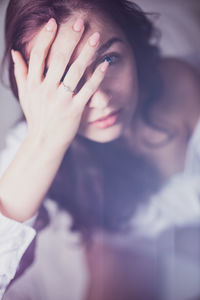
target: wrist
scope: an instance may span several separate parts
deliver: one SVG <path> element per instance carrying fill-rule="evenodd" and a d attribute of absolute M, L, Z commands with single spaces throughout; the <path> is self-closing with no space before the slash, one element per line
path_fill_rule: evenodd
<path fill-rule="evenodd" d="M 69 146 L 69 144 L 62 142 L 64 143 L 57 143 L 56 144 L 55 139 L 42 136 L 41 137 L 38 133 L 37 135 L 29 134 L 26 139 L 25 142 L 30 148 L 33 151 L 39 152 L 40 154 L 45 153 L 45 155 L 56 156 L 56 157 L 63 156 L 67 150 Z"/>

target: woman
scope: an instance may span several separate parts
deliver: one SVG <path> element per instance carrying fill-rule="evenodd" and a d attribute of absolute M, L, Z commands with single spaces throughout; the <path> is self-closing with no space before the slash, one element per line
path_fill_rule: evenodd
<path fill-rule="evenodd" d="M 65 269 L 70 266 L 64 264 L 66 257 L 66 240 L 56 232 L 71 224 L 71 229 L 78 231 L 83 244 L 73 251 L 73 256 L 80 248 L 85 253 L 92 271 L 91 258 L 96 247 L 95 236 L 100 231 L 124 234 L 129 228 L 132 221 L 141 224 L 141 217 L 137 212 L 142 207 L 153 207 L 146 202 L 156 193 L 166 179 L 184 169 L 188 141 L 194 132 L 200 112 L 198 74 L 190 67 L 176 60 L 161 60 L 157 47 L 150 44 L 154 32 L 153 27 L 144 14 L 136 5 L 121 0 L 109 1 L 37 1 L 29 0 L 23 1 L 11 0 L 8 7 L 6 21 L 6 58 L 8 58 L 10 80 L 12 91 L 20 102 L 26 122 L 20 123 L 13 132 L 18 141 L 9 163 L 3 169 L 0 184 L 1 212 L 1 221 L 3 225 L 2 243 L 5 257 L 2 275 L 2 295 L 9 282 L 14 276 L 21 257 L 35 235 L 35 230 L 19 223 L 27 222 L 39 227 L 48 227 L 38 237 L 36 248 L 36 268 L 25 276 L 35 278 L 39 275 L 35 270 L 42 272 L 42 268 L 37 266 L 37 260 L 44 262 L 45 257 L 39 255 L 46 244 L 49 251 L 56 243 L 60 251 L 51 254 L 43 268 L 48 274 L 47 267 L 52 267 L 54 275 L 59 264 Z M 57 286 L 58 282 L 49 280 L 46 290 L 43 283 L 43 292 L 42 299 L 58 298 L 63 299 L 69 291 L 64 289 L 58 297 L 53 294 L 53 283 Z M 30 291 L 22 291 L 19 284 L 18 289 L 19 299 L 30 296 Z M 44 198 L 51 198 L 55 203 L 47 203 L 44 210 L 42 204 Z M 3 238 L 7 230 L 6 238 L 10 241 L 9 248 Z M 57 253 L 55 266 L 51 260 Z M 48 210 L 49 220 L 45 216 L 45 209 Z M 71 231 L 71 238 L 78 237 Z M 41 294 L 37 294 L 36 299 L 40 299 Z M 13 240 L 17 241 L 17 246 L 13 244 Z M 69 299 L 76 299 L 73 294 Z M 44 276 L 40 275 L 38 282 Z M 64 249 L 64 256 L 60 255 Z M 83 271 L 82 278 L 86 276 Z"/>

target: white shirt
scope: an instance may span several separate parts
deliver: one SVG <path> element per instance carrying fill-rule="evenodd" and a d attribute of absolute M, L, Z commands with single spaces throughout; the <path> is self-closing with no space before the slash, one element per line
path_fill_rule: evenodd
<path fill-rule="evenodd" d="M 35 284 L 45 286 L 46 296 L 37 294 L 37 288 L 32 288 L 34 289 L 35 299 L 66 299 L 66 290 L 58 289 L 55 281 L 50 275 L 52 273 L 58 277 L 61 272 L 68 271 L 60 280 L 63 286 L 68 286 L 68 299 L 78 300 L 82 297 L 88 278 L 88 273 L 87 268 L 84 262 L 84 256 L 83 249 L 79 246 L 80 239 L 79 235 L 71 232 L 69 228 L 71 223 L 71 217 L 65 212 L 61 211 L 51 199 L 45 200 L 45 206 L 50 216 L 50 225 L 42 232 L 38 235 L 38 245 L 36 249 L 36 260 L 26 273 L 26 278 L 37 278 L 33 276 L 38 269 L 40 273 L 44 272 L 49 275 L 47 281 L 38 280 Z M 199 182 L 200 176 L 200 121 L 189 143 L 185 169 L 184 172 L 173 177 L 157 195 L 154 195 L 148 205 L 139 207 L 137 214 L 133 217 L 132 221 L 133 235 L 137 234 L 146 236 L 155 237 L 170 227 L 177 226 L 200 221 L 200 186 Z M 17 222 L 0 215 L 0 300 L 2 297 L 6 288 L 15 275 L 21 259 L 26 250 L 36 235 L 36 231 L 32 227 L 36 218 L 32 219 L 23 224 Z M 9 132 L 6 141 L 6 146 L 0 156 L 0 177 L 8 166 L 27 134 L 27 127 L 25 122 L 22 122 Z M 19 293 L 12 294 L 12 287 L 7 294 L 5 299 L 27 299 L 26 290 L 23 298 L 20 280 L 16 280 Z M 57 259 L 52 269 L 50 265 L 47 271 L 48 261 L 52 256 Z M 76 280 L 76 288 L 70 295 L 70 286 Z M 56 295 L 51 292 L 56 289 L 59 291 Z M 46 245 L 48 245 L 48 249 L 45 250 Z M 46 277 L 45 273 L 42 278 Z M 29 296 L 31 293 L 29 288 Z M 47 261 L 46 266 L 44 261 Z"/>

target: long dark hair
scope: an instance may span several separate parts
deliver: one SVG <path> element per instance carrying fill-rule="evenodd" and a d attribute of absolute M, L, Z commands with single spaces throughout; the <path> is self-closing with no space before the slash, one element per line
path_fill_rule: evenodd
<path fill-rule="evenodd" d="M 101 227 L 112 230 L 121 228 L 131 217 L 138 202 L 145 200 L 158 188 L 160 181 L 159 175 L 144 157 L 139 157 L 132 152 L 121 139 L 109 143 L 99 144 L 77 136 L 64 157 L 62 164 L 48 193 L 55 200 L 72 214 L 74 220 L 73 229 L 90 230 Z M 93 12 L 100 11 L 107 14 L 123 31 L 132 47 L 135 56 L 140 90 L 146 95 L 140 102 L 140 109 L 145 117 L 147 109 L 158 98 L 159 90 L 159 74 L 157 68 L 159 57 L 159 49 L 151 42 L 155 34 L 154 27 L 145 14 L 136 4 L 125 0 L 56 0 L 10 0 L 7 10 L 5 29 L 6 47 L 3 62 L 8 61 L 10 87 L 18 100 L 17 88 L 13 70 L 13 64 L 10 53 L 11 48 L 20 51 L 27 62 L 26 46 L 36 32 L 52 17 L 56 20 L 58 25 L 62 24 L 76 10 L 89 10 Z"/>

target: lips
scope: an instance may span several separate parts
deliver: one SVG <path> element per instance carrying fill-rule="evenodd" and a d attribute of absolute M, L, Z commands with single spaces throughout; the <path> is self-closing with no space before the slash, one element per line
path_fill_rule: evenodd
<path fill-rule="evenodd" d="M 90 126 L 91 125 L 99 129 L 103 129 L 113 126 L 117 121 L 120 115 L 121 111 L 122 110 L 118 110 L 98 119 L 92 122 L 90 122 Z"/>
<path fill-rule="evenodd" d="M 120 110 L 114 112 L 112 112 L 103 117 L 101 117 L 89 123 L 93 123 L 106 120 L 107 119 L 113 115 L 114 115 L 120 112 Z"/>

